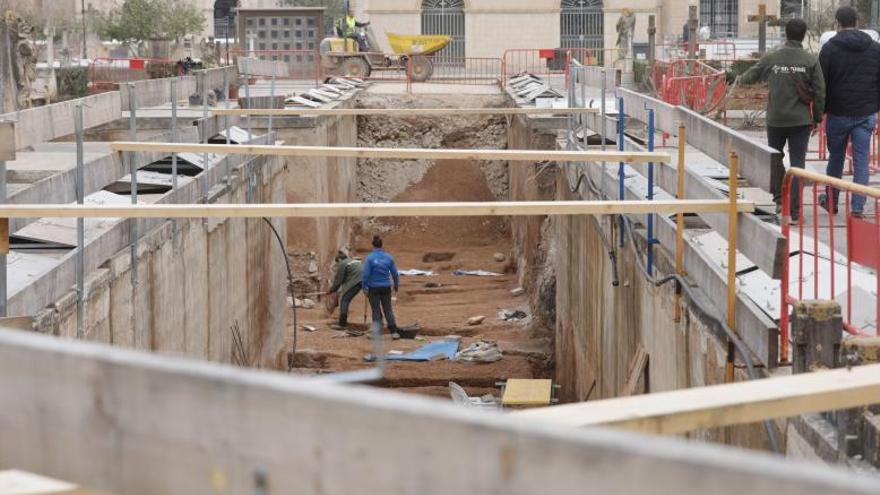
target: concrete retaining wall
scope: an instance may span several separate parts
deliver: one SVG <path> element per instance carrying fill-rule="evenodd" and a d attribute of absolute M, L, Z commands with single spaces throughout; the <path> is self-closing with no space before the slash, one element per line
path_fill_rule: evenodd
<path fill-rule="evenodd" d="M 0 334 L 0 466 L 12 466 L 71 481 L 96 490 L 131 495 L 169 493 L 255 493 L 254 473 L 264 473 L 271 493 L 321 494 L 382 493 L 503 493 L 512 495 L 542 493 L 605 493 L 623 495 L 654 493 L 701 493 L 717 495 L 764 494 L 784 495 L 877 494 L 880 482 L 857 473 L 804 464 L 718 447 L 598 429 L 577 430 L 538 424 L 485 411 L 466 410 L 438 400 L 275 373 L 240 370 L 209 363 L 174 359 L 84 342 L 73 342 L 5 329 Z"/>
<path fill-rule="evenodd" d="M 327 203 L 356 202 L 357 160 L 350 158 L 320 157 L 287 157 L 287 201 L 293 203 Z M 349 243 L 351 221 L 344 218 L 320 218 L 316 219 L 290 218 L 287 222 L 287 237 L 288 249 L 292 252 L 314 251 L 317 255 L 321 273 L 328 273 L 337 249 Z M 357 126 L 355 117 L 308 117 L 304 118 L 277 118 L 272 121 L 276 137 L 287 145 L 328 146 L 357 146 Z M 252 124 L 256 133 L 264 133 L 268 121 L 263 118 L 252 118 Z"/>
<path fill-rule="evenodd" d="M 109 92 L 86 97 L 0 115 L 0 121 L 5 120 L 15 121 L 15 148 L 19 150 L 39 143 L 51 141 L 74 133 L 74 119 L 76 103 L 81 101 L 85 107 L 83 112 L 84 127 L 88 128 L 101 125 L 114 120 L 121 118 L 121 96 L 119 92 Z"/>
<path fill-rule="evenodd" d="M 132 83 L 138 109 L 139 108 L 158 106 L 171 101 L 171 78 L 163 78 L 140 81 Z M 177 90 L 178 98 L 184 100 L 196 92 L 197 88 L 196 76 L 183 76 L 178 79 Z M 129 95 L 131 91 L 127 84 L 119 84 L 119 92 L 121 99 L 120 105 L 123 111 L 128 111 L 130 107 Z"/>
<path fill-rule="evenodd" d="M 514 232 L 520 265 L 525 264 L 523 272 L 544 283 L 540 275 L 549 263 L 555 275 L 555 338 L 555 381 L 561 385 L 560 396 L 563 401 L 592 400 L 620 396 L 627 380 L 630 363 L 639 345 L 644 346 L 649 355 L 648 373 L 651 392 L 723 383 L 727 348 L 716 325 L 685 299 L 681 324 L 674 323 L 674 287 L 671 283 L 657 289 L 644 278 L 631 247 L 617 248 L 618 287 L 613 286 L 611 262 L 600 236 L 600 227 L 608 241 L 617 245 L 618 239 L 611 236 L 610 217 L 598 217 L 598 224 L 589 216 L 567 217 L 516 220 Z M 571 165 L 545 169 L 511 167 L 511 200 L 557 199 L 595 199 L 584 195 L 586 185 L 581 185 L 577 193 L 571 193 L 577 178 Z M 698 432 L 694 436 L 750 447 L 767 448 L 766 434 L 760 424 L 733 428 L 733 437 L 726 439 L 723 431 Z M 517 140 L 517 147 L 548 141 L 540 138 L 541 131 L 526 128 L 527 120 L 514 120 L 511 136 Z M 657 247 L 656 262 L 660 273 L 671 273 L 670 255 Z M 532 312 L 546 312 L 545 302 L 532 296 Z M 541 175 L 557 178 L 550 191 L 537 187 L 547 179 Z M 638 249 L 644 253 L 644 243 Z"/>
<path fill-rule="evenodd" d="M 229 363 L 233 350 L 232 328 L 236 327 L 244 343 L 248 363 L 255 366 L 279 368 L 287 365 L 283 339 L 286 333 L 286 274 L 282 248 L 261 219 L 230 219 L 208 222 L 207 229 L 200 219 L 178 221 L 175 239 L 173 222 L 141 222 L 141 232 L 148 231 L 139 243 L 137 287 L 133 289 L 129 249 L 125 247 L 128 237 L 127 223 L 122 223 L 89 246 L 86 266 L 98 266 L 88 274 L 85 337 L 90 340 Z M 69 290 L 34 317 L 34 327 L 37 331 L 65 337 L 76 335 L 76 294 Z M 254 203 L 284 203 L 284 162 L 276 158 L 257 158 L 259 164 Z M 239 167 L 232 193 L 224 192 L 223 186 L 217 186 L 221 192 L 212 201 L 223 203 L 245 203 L 246 182 L 240 178 L 243 168 Z M 199 203 L 200 182 L 192 181 L 181 192 L 180 202 Z M 105 261 L 94 259 L 95 252 L 107 239 L 119 246 L 117 253 Z M 211 170 L 211 184 L 221 183 L 216 165 Z M 69 277 L 73 259 L 66 260 L 64 273 Z M 284 235 L 284 222 L 276 219 L 274 223 Z"/>

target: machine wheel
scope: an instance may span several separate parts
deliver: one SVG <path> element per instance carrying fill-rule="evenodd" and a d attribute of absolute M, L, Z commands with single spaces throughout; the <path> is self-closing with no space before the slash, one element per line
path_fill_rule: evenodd
<path fill-rule="evenodd" d="M 429 58 L 422 56 L 415 56 L 411 58 L 412 76 L 412 80 L 415 82 L 426 82 L 433 74 L 434 67 L 432 62 Z"/>
<path fill-rule="evenodd" d="M 366 78 L 370 76 L 371 68 L 369 64 L 361 57 L 350 57 L 345 59 L 342 65 L 342 69 L 343 75 L 358 78 Z"/>

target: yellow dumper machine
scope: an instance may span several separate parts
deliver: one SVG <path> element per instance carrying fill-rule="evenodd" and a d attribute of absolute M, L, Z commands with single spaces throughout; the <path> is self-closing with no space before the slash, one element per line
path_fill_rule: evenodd
<path fill-rule="evenodd" d="M 363 78 L 368 77 L 375 71 L 406 71 L 409 64 L 412 63 L 412 80 L 416 82 L 425 82 L 433 75 L 434 67 L 432 56 L 448 45 L 451 40 L 451 36 L 441 35 L 400 35 L 392 33 L 386 33 L 393 55 L 387 55 L 380 52 L 371 28 L 361 28 L 361 34 L 366 38 L 368 51 L 364 52 L 360 51 L 357 41 L 351 38 L 331 37 L 323 39 L 320 45 L 321 64 L 325 74 Z"/>

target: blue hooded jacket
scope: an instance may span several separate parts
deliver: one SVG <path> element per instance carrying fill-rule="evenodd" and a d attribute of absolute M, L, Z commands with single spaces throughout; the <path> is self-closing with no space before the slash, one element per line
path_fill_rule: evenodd
<path fill-rule="evenodd" d="M 391 280 L 393 277 L 393 287 L 397 291 L 399 283 L 399 277 L 395 262 L 393 257 L 382 249 L 375 249 L 369 254 L 364 262 L 363 277 L 363 289 L 376 288 L 386 288 L 391 287 Z"/>

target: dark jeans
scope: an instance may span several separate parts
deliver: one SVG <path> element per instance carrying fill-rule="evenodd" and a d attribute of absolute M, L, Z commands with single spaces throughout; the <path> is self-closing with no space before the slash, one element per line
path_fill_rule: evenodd
<path fill-rule="evenodd" d="M 368 296 L 371 308 L 373 325 L 377 326 L 381 329 L 383 319 L 382 317 L 384 312 L 385 319 L 388 325 L 389 330 L 396 331 L 397 327 L 392 308 L 392 295 L 391 288 L 386 287 L 384 288 L 370 288 L 368 292 Z"/>
<path fill-rule="evenodd" d="M 826 118 L 826 130 L 829 158 L 826 173 L 831 176 L 838 178 L 842 176 L 848 140 L 852 143 L 853 166 L 854 182 L 860 184 L 867 185 L 869 177 L 868 165 L 871 141 L 871 136 L 877 123 L 877 118 L 875 114 L 859 117 L 847 117 L 828 114 Z M 852 212 L 862 212 L 865 204 L 865 196 L 852 194 Z M 833 188 L 833 205 L 837 206 L 839 190 Z"/>
<path fill-rule="evenodd" d="M 339 325 L 343 327 L 347 325 L 349 307 L 352 300 L 362 289 L 359 283 L 353 287 L 343 294 L 342 294 L 340 302 L 339 319 Z"/>
<path fill-rule="evenodd" d="M 788 145 L 790 166 L 804 169 L 811 131 L 811 126 L 783 127 L 767 127 L 768 145 L 782 153 L 771 163 L 771 178 L 770 187 L 774 202 L 780 206 L 782 202 L 782 186 L 785 170 L 783 163 L 784 153 L 783 149 L 787 141 Z M 799 211 L 799 187 L 798 178 L 794 177 L 792 181 L 790 198 L 791 210 L 792 215 L 797 215 Z"/>

